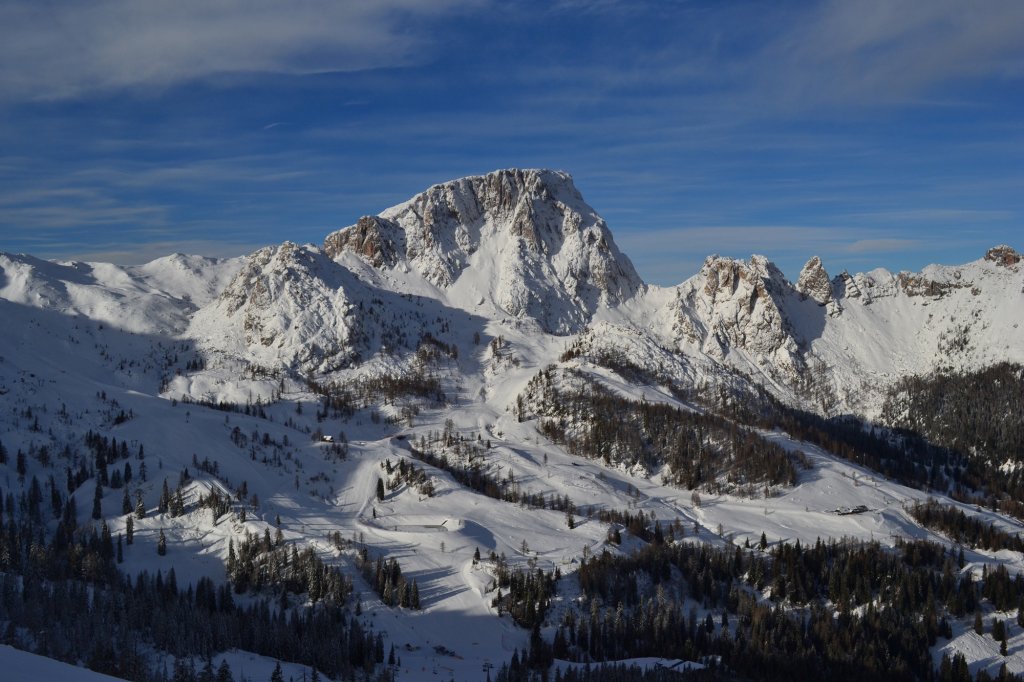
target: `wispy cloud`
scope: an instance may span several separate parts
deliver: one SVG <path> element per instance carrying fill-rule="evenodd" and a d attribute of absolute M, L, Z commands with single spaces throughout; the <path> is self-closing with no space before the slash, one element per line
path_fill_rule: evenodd
<path fill-rule="evenodd" d="M 824 103 L 854 105 L 886 103 L 906 103 L 925 96 L 934 86 L 961 78 L 978 77 L 1020 77 L 1024 72 L 1024 4 L 1016 0 L 993 0 L 980 4 L 949 0 L 867 0 L 856 2 L 829 0 L 813 7 L 803 6 L 792 14 L 791 28 L 767 44 L 751 63 L 751 72 L 758 77 L 757 97 L 793 108 Z"/>
<path fill-rule="evenodd" d="M 882 238 L 878 239 L 859 239 L 850 243 L 845 246 L 845 251 L 856 254 L 871 254 L 901 252 L 922 247 L 922 241 L 919 239 L 903 239 Z"/>
<path fill-rule="evenodd" d="M 674 284 L 696 273 L 706 256 L 713 254 L 743 259 L 755 254 L 764 254 L 793 279 L 812 255 L 823 257 L 827 269 L 834 273 L 846 269 L 852 272 L 879 267 L 896 269 L 918 268 L 941 259 L 960 246 L 977 251 L 976 258 L 983 253 L 973 237 L 944 233 L 941 239 L 925 240 L 917 236 L 886 229 L 844 226 L 728 225 L 617 233 L 616 241 L 648 281 L 664 285 Z M 908 262 L 908 254 L 914 255 L 913 262 Z"/>
<path fill-rule="evenodd" d="M 284 3 L 273 0 L 159 0 L 151 3 L 128 0 L 58 3 L 13 0 L 0 5 L 0 97 L 7 99 L 58 99 L 139 86 L 161 88 L 196 79 L 258 73 L 301 74 L 370 69 L 408 64 L 422 58 L 432 36 L 415 28 L 422 21 L 477 4 L 482 0 L 309 0 L 299 3 Z"/>
<path fill-rule="evenodd" d="M 63 249 L 34 254 L 54 260 L 71 260 L 91 262 L 108 262 L 123 265 L 133 265 L 145 263 L 173 253 L 180 253 L 220 258 L 229 258 L 248 254 L 266 245 L 257 243 L 219 241 L 215 240 L 171 240 L 132 245 L 116 244 L 96 245 L 95 249 L 85 250 Z"/>

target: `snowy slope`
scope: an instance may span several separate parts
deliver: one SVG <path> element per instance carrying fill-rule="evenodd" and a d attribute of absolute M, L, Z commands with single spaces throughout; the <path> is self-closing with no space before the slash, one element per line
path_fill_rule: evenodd
<path fill-rule="evenodd" d="M 0 666 L 5 682 L 38 682 L 42 680 L 60 680 L 68 682 L 114 682 L 121 679 L 105 675 L 16 649 L 0 644 Z"/>
<path fill-rule="evenodd" d="M 42 309 L 86 317 L 132 332 L 174 334 L 182 331 L 197 308 L 209 302 L 224 286 L 239 264 L 238 259 L 222 260 L 176 254 L 162 258 L 141 266 L 125 267 L 104 263 L 55 263 L 24 255 L 0 254 L 0 298 Z"/>

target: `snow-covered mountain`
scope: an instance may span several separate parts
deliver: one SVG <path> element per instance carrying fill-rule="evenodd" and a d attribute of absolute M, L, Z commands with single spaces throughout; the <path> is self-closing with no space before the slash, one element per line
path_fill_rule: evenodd
<path fill-rule="evenodd" d="M 0 493 L 23 494 L 29 508 L 33 478 L 47 483 L 54 506 L 68 498 L 82 527 L 102 521 L 114 536 L 135 532 L 119 569 L 129 574 L 175 567 L 178 584 L 224 578 L 224 567 L 249 534 L 309 549 L 355 581 L 355 617 L 396 647 L 402 680 L 437 674 L 465 680 L 527 648 L 531 633 L 511 622 L 496 588 L 503 564 L 564 574 L 540 634 L 550 640 L 569 613 L 593 608 L 574 576 L 584 559 L 605 552 L 620 557 L 645 544 L 639 535 L 612 543 L 614 534 L 652 519 L 681 528 L 679 537 L 732 551 L 746 541 L 814 543 L 822 535 L 895 543 L 902 538 L 953 542 L 914 519 L 907 507 L 930 496 L 1010 533 L 1024 532 L 1024 522 L 952 498 L 950 490 L 905 486 L 822 446 L 737 419 L 736 400 L 764 390 L 786 405 L 823 415 L 878 416 L 887 388 L 904 377 L 941 368 L 973 370 L 1005 361 L 1024 363 L 1024 263 L 1014 248 L 999 245 L 964 266 L 929 266 L 920 273 L 874 271 L 831 277 L 823 260 L 812 256 L 794 284 L 763 255 L 744 261 L 710 255 L 696 274 L 674 287 L 646 285 L 565 172 L 506 170 L 436 185 L 410 200 L 327 236 L 322 246 L 284 243 L 227 261 L 175 254 L 138 267 L 44 261 L 30 256 L 0 254 L 0 402 Z M 422 611 L 391 606 L 366 576 L 362 552 L 397 559 L 424 599 Z M 969 547 L 961 573 L 970 576 L 997 564 L 1024 573 L 1024 554 Z M 959 626 L 947 650 L 970 651 L 974 667 L 996 665 L 998 645 Z M 268 673 L 276 661 L 244 651 L 219 652 L 220 659 Z M 129 454 L 109 462 L 96 454 L 96 434 L 112 437 Z M 1010 671 L 1024 672 L 1024 632 L 1010 640 Z M 169 513 L 160 487 L 178 482 L 184 513 Z M 280 590 L 273 602 L 296 605 L 311 598 Z M 680 600 L 704 618 L 713 610 L 684 593 Z M 793 465 L 783 471 L 759 472 L 757 459 Z M 101 485 L 101 461 L 112 479 Z M 169 555 L 156 554 L 162 536 Z"/>
<path fill-rule="evenodd" d="M 795 286 L 766 258 L 756 255 L 746 262 L 710 256 L 697 275 L 674 289 L 674 297 L 659 317 L 668 322 L 667 336 L 682 354 L 698 353 L 756 376 L 780 397 L 828 412 L 847 411 L 875 414 L 879 392 L 901 376 L 927 373 L 938 368 L 976 369 L 1002 361 L 1024 362 L 1024 334 L 1016 327 L 1024 310 L 1024 270 L 1017 252 L 1005 245 L 992 248 L 978 260 L 959 266 L 929 266 L 920 273 L 893 273 L 880 269 L 854 275 L 844 272 L 830 280 L 821 260 L 815 256 L 806 263 Z M 825 406 L 801 398 L 810 380 L 830 395 Z"/>
<path fill-rule="evenodd" d="M 216 298 L 238 266 L 238 259 L 223 261 L 204 257 L 173 254 L 140 266 L 119 266 L 107 263 L 57 262 L 44 261 L 31 256 L 0 253 L 0 298 L 33 307 L 69 315 L 76 315 L 103 322 L 126 330 L 143 333 L 180 334 L 187 326 L 193 313 Z"/>
<path fill-rule="evenodd" d="M 506 170 L 436 185 L 404 203 L 331 234 L 324 241 L 324 251 L 334 259 L 351 252 L 408 287 L 410 273 L 444 291 L 445 298 L 469 308 L 482 306 L 518 318 L 536 320 L 547 333 L 566 334 L 581 331 L 598 307 L 619 304 L 644 288 L 629 259 L 619 251 L 604 220 L 582 198 L 567 173 L 546 170 Z"/>

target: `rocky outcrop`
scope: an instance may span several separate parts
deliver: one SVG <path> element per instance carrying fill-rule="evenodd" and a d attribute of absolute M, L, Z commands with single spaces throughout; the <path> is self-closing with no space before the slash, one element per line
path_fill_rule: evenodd
<path fill-rule="evenodd" d="M 911 297 L 920 296 L 935 298 L 942 297 L 952 290 L 970 286 L 969 282 L 962 281 L 958 275 L 949 280 L 940 280 L 929 277 L 921 273 L 900 272 L 896 276 L 896 284 L 904 294 Z"/>
<path fill-rule="evenodd" d="M 825 305 L 834 299 L 830 279 L 819 257 L 814 255 L 805 265 L 801 271 L 796 286 L 796 290 L 805 296 L 814 300 L 821 305 Z"/>
<path fill-rule="evenodd" d="M 713 358 L 722 360 L 734 350 L 743 351 L 753 363 L 774 374 L 796 376 L 803 364 L 799 349 L 782 309 L 786 297 L 792 294 L 791 286 L 776 266 L 762 256 L 754 256 L 747 262 L 713 256 L 706 259 L 698 275 L 682 285 L 676 302 L 678 319 L 675 328 L 689 341 L 698 343 L 703 351 Z"/>
<path fill-rule="evenodd" d="M 376 268 L 393 267 L 396 263 L 398 258 L 396 242 L 400 237 L 400 228 L 393 223 L 376 216 L 363 216 L 355 225 L 333 233 L 324 240 L 323 250 L 330 258 L 335 259 L 347 250 L 363 258 Z"/>
<path fill-rule="evenodd" d="M 854 299 L 861 299 L 864 295 L 855 277 L 845 270 L 837 277 L 837 283 L 841 288 L 842 294 L 845 298 Z"/>
<path fill-rule="evenodd" d="M 834 295 L 832 283 L 819 257 L 814 255 L 805 265 L 801 271 L 795 289 L 802 295 L 817 302 L 820 306 L 825 306 L 829 315 L 836 318 L 842 311 Z"/>
<path fill-rule="evenodd" d="M 986 261 L 993 262 L 998 266 L 1007 267 L 1012 267 L 1017 265 L 1022 259 L 1021 255 L 1014 249 L 1007 245 L 999 245 L 988 250 L 984 257 Z"/>

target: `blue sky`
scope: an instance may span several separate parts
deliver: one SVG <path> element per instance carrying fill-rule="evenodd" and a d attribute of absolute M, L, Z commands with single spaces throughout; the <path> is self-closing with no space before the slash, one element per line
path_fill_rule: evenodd
<path fill-rule="evenodd" d="M 175 251 L 232 256 L 286 240 L 319 243 L 327 233 L 403 200 L 437 182 L 506 167 L 547 167 L 567 170 L 647 281 L 673 285 L 692 275 L 710 252 L 739 257 L 764 252 L 794 279 L 805 259 L 818 253 L 831 273 L 882 266 L 895 270 L 974 260 L 998 242 L 1024 248 L 1024 1 L 880 0 L 822 2 L 501 2 L 486 0 L 379 0 L 375 2 L 188 0 L 6 1 L 0 4 L 0 249 L 46 257 L 140 262 Z"/>

